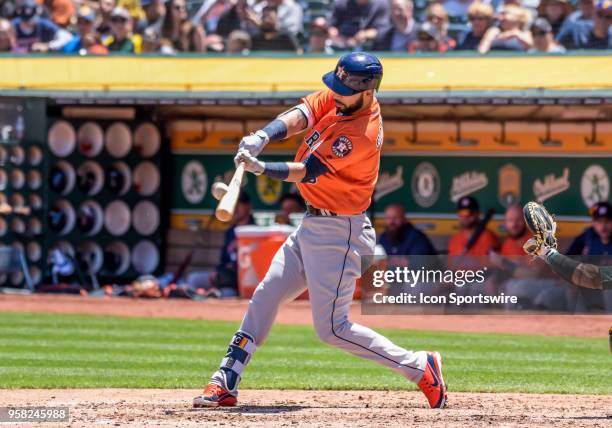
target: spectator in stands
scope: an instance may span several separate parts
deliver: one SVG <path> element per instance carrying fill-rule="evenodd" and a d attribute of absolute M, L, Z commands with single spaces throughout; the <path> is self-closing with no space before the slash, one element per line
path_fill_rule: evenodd
<path fill-rule="evenodd" d="M 16 42 L 15 33 L 11 24 L 10 21 L 0 17 L 0 52 L 16 52 Z"/>
<path fill-rule="evenodd" d="M 481 222 L 479 205 L 476 199 L 470 196 L 464 196 L 458 200 L 457 208 L 459 223 L 461 230 L 450 238 L 448 253 L 451 256 L 467 255 L 474 256 L 485 256 L 493 251 L 497 251 L 500 246 L 498 236 L 488 229 L 484 229 L 472 247 L 468 250 L 467 245 L 474 233 L 478 228 Z"/>
<path fill-rule="evenodd" d="M 14 17 L 15 11 L 15 6 L 16 6 L 13 0 L 0 0 L 0 18 L 12 19 Z"/>
<path fill-rule="evenodd" d="M 237 242 L 235 230 L 237 226 L 251 225 L 255 223 L 252 213 L 252 208 L 249 195 L 242 191 L 239 196 L 238 201 L 234 213 L 232 226 L 226 231 L 219 264 L 216 270 L 216 274 L 212 282 L 220 288 L 229 288 L 234 287 L 237 291 L 238 279 L 238 253 Z"/>
<path fill-rule="evenodd" d="M 227 44 L 226 51 L 229 53 L 237 53 L 245 55 L 249 54 L 251 49 L 252 44 L 251 37 L 246 31 L 238 30 L 233 30 L 229 35 L 227 39 Z"/>
<path fill-rule="evenodd" d="M 468 9 L 468 13 L 469 29 L 459 37 L 459 40 L 455 50 L 477 50 L 482 38 L 493 22 L 493 8 L 488 4 L 478 2 L 474 2 Z"/>
<path fill-rule="evenodd" d="M 542 0 L 538 8 L 539 15 L 548 21 L 552 28 L 553 36 L 557 35 L 565 19 L 569 16 L 573 9 L 569 0 Z"/>
<path fill-rule="evenodd" d="M 449 20 L 448 14 L 442 5 L 438 3 L 432 3 L 426 11 L 426 21 L 435 26 L 438 31 L 441 45 L 446 46 L 445 50 L 455 49 L 456 41 L 448 36 Z"/>
<path fill-rule="evenodd" d="M 71 24 L 72 19 L 75 14 L 75 8 L 74 4 L 72 0 L 43 0 L 42 3 L 47 11 L 51 20 L 57 25 L 64 28 Z"/>
<path fill-rule="evenodd" d="M 326 18 L 322 17 L 316 17 L 311 23 L 309 30 L 308 53 L 323 53 L 329 55 L 335 54 L 334 53 L 331 40 L 329 37 L 329 26 Z"/>
<path fill-rule="evenodd" d="M 259 32 L 259 27 L 261 23 L 259 18 L 252 8 L 248 4 L 247 0 L 237 0 L 236 4 L 220 16 L 215 32 L 218 35 L 225 38 L 233 31 L 238 30 L 246 31 L 252 37 Z"/>
<path fill-rule="evenodd" d="M 59 51 L 72 37 L 72 35 L 49 20 L 40 16 L 41 12 L 39 5 L 33 0 L 24 0 L 18 6 L 16 12 L 17 17 L 11 22 L 15 31 L 18 51 L 38 52 Z"/>
<path fill-rule="evenodd" d="M 263 9 L 261 21 L 260 31 L 257 35 L 253 37 L 252 44 L 253 51 L 286 51 L 298 53 L 303 52 L 296 38 L 292 35 L 278 29 L 278 16 L 277 9 L 272 6 L 268 6 Z"/>
<path fill-rule="evenodd" d="M 384 214 L 385 228 L 379 239 L 379 243 L 384 248 L 387 255 L 436 255 L 437 253 L 431 242 L 427 236 L 406 219 L 405 208 L 399 204 L 391 204 L 386 207 Z"/>
<path fill-rule="evenodd" d="M 166 2 L 165 0 L 141 0 L 141 6 L 145 14 L 145 19 L 138 23 L 137 30 L 138 34 L 146 34 L 150 37 L 156 36 L 161 38 L 162 27 L 167 13 Z"/>
<path fill-rule="evenodd" d="M 556 38 L 559 43 L 565 46 L 574 45 L 578 43 L 578 40 L 587 40 L 593 25 L 593 20 L 595 8 L 595 0 L 579 0 L 578 3 L 579 9 L 572 13 L 566 18 L 557 34 Z M 576 36 L 576 41 L 574 41 L 574 36 Z"/>
<path fill-rule="evenodd" d="M 305 212 L 306 206 L 304 201 L 300 195 L 296 193 L 286 193 L 281 196 L 280 201 L 280 211 L 276 218 L 276 223 L 281 224 L 291 224 L 291 214 L 302 214 Z"/>
<path fill-rule="evenodd" d="M 588 262 L 597 265 L 610 265 L 610 257 L 600 257 L 603 256 L 612 256 L 612 206 L 607 202 L 598 202 L 591 207 L 590 212 L 592 221 L 590 227 L 586 229 L 583 233 L 574 239 L 566 253 L 568 255 L 592 256 Z M 605 310 L 605 302 L 602 290 L 598 290 L 578 288 L 574 290 L 576 293 L 576 312 L 599 310 Z M 600 256 L 597 260 L 593 260 L 593 256 Z"/>
<path fill-rule="evenodd" d="M 532 53 L 536 52 L 557 53 L 563 53 L 566 51 L 564 47 L 557 43 L 554 37 L 552 27 L 545 18 L 536 18 L 531 27 L 531 31 L 533 40 L 533 47 L 528 52 Z"/>
<path fill-rule="evenodd" d="M 167 48 L 173 52 L 204 52 L 206 49 L 204 31 L 202 27 L 199 23 L 194 23 L 188 19 L 186 4 L 185 0 L 169 0 L 167 4 L 165 17 L 161 28 L 162 44 Z"/>
<path fill-rule="evenodd" d="M 111 34 L 104 42 L 104 43 L 110 52 L 127 53 L 134 53 L 138 54 L 142 52 L 142 38 L 140 35 L 132 33 L 132 23 L 128 11 L 121 7 L 116 7 L 111 14 Z"/>
<path fill-rule="evenodd" d="M 569 49 L 609 49 L 612 45 L 612 36 L 610 33 L 610 27 L 612 24 L 612 1 L 608 0 L 598 0 L 596 4 L 593 24 L 587 33 L 582 26 L 573 26 L 572 33 L 568 38 L 565 47 Z"/>
<path fill-rule="evenodd" d="M 254 5 L 253 9 L 262 20 L 264 8 L 271 6 L 276 8 L 278 13 L 279 26 L 279 30 L 286 32 L 292 35 L 296 35 L 302 32 L 303 28 L 303 14 L 302 7 L 294 0 L 264 0 Z"/>
<path fill-rule="evenodd" d="M 225 14 L 234 6 L 235 2 L 234 0 L 204 0 L 198 10 L 193 17 L 193 22 L 201 24 L 207 34 L 216 33 L 219 20 Z"/>
<path fill-rule="evenodd" d="M 69 42 L 63 47 L 63 52 L 74 54 L 78 53 L 83 55 L 88 53 L 97 54 L 107 54 L 108 50 L 105 46 L 101 44 L 99 36 L 95 31 L 94 28 L 96 17 L 94 10 L 90 7 L 84 4 L 79 10 L 77 17 L 77 25 L 76 23 L 77 32 Z"/>
<path fill-rule="evenodd" d="M 388 0 L 336 0 L 331 14 L 330 27 L 330 37 L 334 46 L 340 49 L 366 49 L 369 45 L 376 44 L 380 38 L 386 34 L 391 25 L 390 12 L 390 6 Z"/>
<path fill-rule="evenodd" d="M 502 50 L 525 51 L 532 47 L 533 43 L 531 32 L 524 29 L 529 16 L 527 10 L 511 5 L 506 5 L 499 15 L 499 26 L 490 27 L 483 37 L 478 49 L 479 53 L 486 53 L 492 50 Z"/>
<path fill-rule="evenodd" d="M 528 239 L 532 237 L 527 228 L 524 220 L 522 207 L 518 205 L 510 205 L 505 212 L 504 222 L 507 235 L 503 241 L 500 252 L 503 256 L 524 256 L 525 254 L 523 246 Z"/>
<path fill-rule="evenodd" d="M 425 17 L 426 17 L 427 22 L 431 22 L 438 30 L 440 34 L 440 39 L 441 43 L 449 47 L 447 50 L 454 49 L 457 43 L 454 39 L 448 36 L 448 31 L 449 21 L 448 14 L 442 5 L 438 3 L 434 3 L 427 8 Z"/>
<path fill-rule="evenodd" d="M 391 17 L 392 25 L 384 35 L 374 46 L 374 50 L 405 52 L 410 44 L 416 37 L 416 31 L 417 25 L 413 17 L 413 4 L 412 0 L 391 0 Z"/>
<path fill-rule="evenodd" d="M 408 51 L 411 53 L 444 52 L 448 51 L 448 45 L 441 40 L 441 36 L 437 28 L 431 22 L 426 22 L 417 26 L 416 35 L 416 39 L 408 45 Z"/>
<path fill-rule="evenodd" d="M 96 31 L 101 36 L 103 40 L 111 34 L 111 16 L 113 11 L 116 6 L 116 0 L 99 0 L 98 18 L 95 25 Z"/>

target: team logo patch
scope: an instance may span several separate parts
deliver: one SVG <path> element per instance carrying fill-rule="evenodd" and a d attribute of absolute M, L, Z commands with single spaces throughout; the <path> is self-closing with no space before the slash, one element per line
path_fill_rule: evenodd
<path fill-rule="evenodd" d="M 341 158 L 346 156 L 351 153 L 352 149 L 352 143 L 346 136 L 340 136 L 332 145 L 332 151 L 334 155 Z"/>

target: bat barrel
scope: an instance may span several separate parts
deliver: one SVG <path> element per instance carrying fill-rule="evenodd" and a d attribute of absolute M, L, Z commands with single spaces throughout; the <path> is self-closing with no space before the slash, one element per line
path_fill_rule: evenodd
<path fill-rule="evenodd" d="M 227 193 L 224 196 L 219 203 L 215 211 L 215 215 L 218 220 L 226 223 L 232 219 L 238 199 L 244 171 L 244 164 L 240 164 L 236 170 L 228 187 Z"/>

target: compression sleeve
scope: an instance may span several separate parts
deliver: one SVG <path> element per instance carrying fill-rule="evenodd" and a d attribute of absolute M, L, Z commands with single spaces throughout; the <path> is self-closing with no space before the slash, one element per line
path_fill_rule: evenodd
<path fill-rule="evenodd" d="M 592 264 L 578 262 L 556 251 L 551 251 L 551 253 L 545 257 L 545 261 L 550 265 L 553 271 L 572 284 L 582 287 L 596 289 L 602 289 L 602 273 L 600 268 Z"/>

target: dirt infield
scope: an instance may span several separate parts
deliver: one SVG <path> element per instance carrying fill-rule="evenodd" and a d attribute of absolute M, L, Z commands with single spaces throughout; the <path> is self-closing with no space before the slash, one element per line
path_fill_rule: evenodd
<path fill-rule="evenodd" d="M 528 427 L 542 426 L 563 427 L 569 426 L 598 427 L 610 426 L 612 422 L 612 396 L 590 396 L 453 393 L 445 410 L 432 410 L 425 407 L 424 398 L 417 392 L 332 391 L 296 391 L 244 390 L 240 397 L 243 404 L 237 408 L 195 410 L 190 407 L 191 398 L 199 392 L 192 390 L 140 390 L 108 389 L 103 390 L 16 390 L 2 391 L 3 405 L 16 406 L 70 406 L 71 422 L 57 426 L 86 427 L 99 425 L 114 426 L 257 426 L 263 427 L 284 426 L 346 427 L 398 426 L 461 427 L 499 426 Z M 38 426 L 50 427 L 49 422 Z"/>
<path fill-rule="evenodd" d="M 386 315 L 367 316 L 361 315 L 358 303 L 352 306 L 350 316 L 352 320 L 374 328 L 399 328 L 435 331 L 504 333 L 555 336 L 596 337 L 607 337 L 609 328 L 612 324 L 612 315 L 531 315 L 527 314 L 511 315 L 472 316 L 464 315 L 432 315 L 422 316 L 412 315 L 390 316 Z M 235 321 L 241 321 L 249 301 L 234 299 L 198 302 L 179 299 L 163 300 L 151 300 L 124 298 L 95 298 L 65 295 L 38 295 L 24 296 L 0 294 L 0 311 L 17 311 L 90 314 L 95 315 L 106 315 L 177 318 Z M 312 325 L 309 302 L 305 301 L 294 301 L 282 307 L 277 317 L 277 322 L 283 324 Z"/>
<path fill-rule="evenodd" d="M 88 427 L 93 426 L 254 426 L 267 427 L 282 426 L 359 427 L 390 426 L 465 427 L 497 426 L 526 427 L 540 426 L 563 427 L 569 426 L 602 427 L 612 426 L 612 396 L 519 394 L 511 393 L 453 393 L 450 385 L 448 408 L 441 411 L 427 409 L 425 399 L 419 392 L 393 391 L 321 391 L 243 390 L 240 396 L 241 405 L 237 408 L 196 410 L 191 408 L 191 399 L 200 392 L 195 390 L 98 389 L 44 390 L 0 390 L 1 406 L 70 406 L 71 422 L 54 426 Z M 139 300 L 123 298 L 90 298 L 75 296 L 41 295 L 29 296 L 0 295 L 0 311 L 20 311 L 223 320 L 238 321 L 243 315 L 248 302 L 236 300 L 196 302 L 180 300 Z M 611 316 L 538 316 L 534 315 L 492 316 L 361 316 L 358 305 L 353 305 L 351 319 L 370 326 L 443 331 L 553 335 L 558 336 L 605 337 L 612 320 Z M 287 324 L 311 324 L 309 302 L 299 301 L 286 305 L 279 313 L 277 322 Z M 55 425 L 43 422 L 42 428 Z"/>

